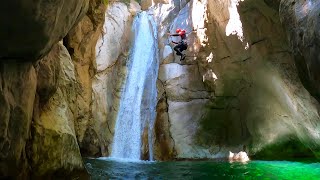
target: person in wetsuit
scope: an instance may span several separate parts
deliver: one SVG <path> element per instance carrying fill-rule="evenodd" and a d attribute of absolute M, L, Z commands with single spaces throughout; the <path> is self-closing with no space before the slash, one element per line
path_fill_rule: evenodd
<path fill-rule="evenodd" d="M 175 50 L 177 55 L 181 56 L 180 61 L 185 59 L 186 55 L 181 52 L 185 50 L 186 50 L 188 46 L 186 36 L 186 31 L 183 29 L 176 29 L 176 33 L 174 34 L 168 34 L 171 36 L 180 36 L 181 40 L 178 42 L 171 41 L 173 42 L 171 43 L 178 44 L 174 47 L 174 51 Z"/>

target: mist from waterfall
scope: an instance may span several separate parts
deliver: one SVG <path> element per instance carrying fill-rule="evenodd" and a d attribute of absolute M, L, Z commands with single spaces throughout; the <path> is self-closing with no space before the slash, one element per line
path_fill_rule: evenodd
<path fill-rule="evenodd" d="M 156 114 L 156 101 L 157 91 L 156 84 L 158 73 L 159 63 L 158 56 L 157 27 L 152 16 L 147 14 L 147 12 L 140 12 L 135 18 L 132 25 L 133 41 L 130 53 L 127 67 L 128 69 L 126 81 L 124 85 L 124 90 L 121 95 L 120 106 L 116 122 L 111 158 L 121 158 L 135 160 L 141 159 L 142 139 L 143 129 L 148 128 L 149 159 L 153 161 L 152 142 L 152 136 L 155 116 Z"/>

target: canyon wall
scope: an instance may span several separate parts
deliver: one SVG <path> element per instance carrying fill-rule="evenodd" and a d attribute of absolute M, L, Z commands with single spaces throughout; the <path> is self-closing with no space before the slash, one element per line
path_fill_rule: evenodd
<path fill-rule="evenodd" d="M 74 102 L 76 101 L 75 94 L 76 80 L 74 74 L 74 66 L 68 52 L 62 43 L 58 43 L 85 14 L 89 5 L 89 1 L 71 1 L 33 2 L 11 1 L 2 3 L 1 17 L 0 21 L 1 25 L 0 36 L 2 40 L 0 58 L 0 74 L 1 80 L 0 95 L 1 99 L 0 118 L 1 129 L 0 134 L 0 175 L 9 178 L 45 177 L 54 175 L 59 178 L 63 173 L 63 178 L 75 176 L 72 172 L 84 170 L 74 128 L 74 118 L 77 110 Z"/>
<path fill-rule="evenodd" d="M 278 9 L 279 2 L 244 0 L 246 1 L 175 1 L 170 4 L 169 13 L 159 13 L 162 40 L 161 45 L 171 41 L 166 34 L 169 30 L 172 34 L 177 27 L 187 29 L 189 45 L 186 60 L 180 62 L 168 44 L 160 49 L 162 57 L 159 73 L 161 99 L 158 105 L 158 115 L 157 122 L 168 122 L 162 129 L 156 125 L 155 129 L 163 136 L 156 133 L 156 137 L 167 137 L 164 139 L 158 138 L 159 143 L 168 145 L 166 152 L 173 152 L 172 158 L 201 158 L 224 157 L 229 150 L 234 151 L 244 150 L 257 157 L 275 159 L 278 155 L 282 158 L 312 156 L 317 156 L 319 147 L 319 119 L 318 110 L 319 104 L 316 100 L 304 87 L 305 82 L 298 77 L 298 71 L 306 72 L 295 62 L 295 58 L 280 19 L 286 19 L 286 15 L 280 16 Z M 166 4 L 159 4 L 158 8 L 164 9 Z M 297 9 L 302 4 L 296 3 Z M 170 135 L 163 133 L 169 131 Z"/>
<path fill-rule="evenodd" d="M 308 91 L 319 101 L 319 75 L 318 70 L 320 57 L 317 51 L 319 48 L 319 15 L 320 1 L 305 0 L 307 1 L 294 1 L 290 0 L 288 1 L 281 1 L 279 9 L 280 19 L 282 23 L 286 30 L 286 35 L 289 40 L 289 46 L 292 51 L 294 58 L 298 71 L 300 77 L 302 82 Z"/>
<path fill-rule="evenodd" d="M 131 26 L 134 15 L 140 10 L 139 4 L 134 1 L 127 3 L 117 2 L 111 2 L 105 10 L 101 4 L 92 10 L 92 15 L 89 11 L 79 24 L 69 33 L 65 41 L 68 45 L 68 49 L 72 52 L 72 58 L 74 61 L 78 82 L 80 87 L 77 92 L 77 100 L 79 113 L 76 123 L 76 132 L 81 151 L 83 156 L 108 156 L 111 152 L 111 147 L 113 138 L 115 122 L 119 105 L 120 94 L 122 90 L 122 85 L 126 75 L 126 63 L 129 51 L 131 32 Z"/>
<path fill-rule="evenodd" d="M 2 26 L 0 36 L 3 41 L 0 47 L 0 176 L 23 178 L 21 177 L 60 176 L 66 178 L 84 169 L 81 157 L 108 156 L 111 151 L 115 124 L 122 88 L 126 74 L 126 66 L 131 40 L 131 26 L 133 18 L 140 9 L 147 10 L 154 15 L 158 24 L 159 53 L 160 57 L 159 77 L 157 82 L 158 94 L 157 115 L 154 128 L 154 156 L 156 160 L 213 158 L 226 157 L 228 150 L 235 151 L 245 150 L 252 156 L 259 158 L 282 159 L 296 157 L 319 157 L 319 86 L 317 69 L 319 58 L 317 53 L 318 47 L 319 3 L 314 1 L 244 0 L 217 1 L 205 0 L 141 0 L 140 5 L 134 1 L 110 1 L 108 7 L 100 0 L 26 3 L 16 1 L 5 3 L 2 7 L 0 22 Z M 178 41 L 166 33 L 173 33 L 177 27 L 187 29 L 188 47 L 186 60 L 182 61 L 174 54 L 172 41 Z"/>

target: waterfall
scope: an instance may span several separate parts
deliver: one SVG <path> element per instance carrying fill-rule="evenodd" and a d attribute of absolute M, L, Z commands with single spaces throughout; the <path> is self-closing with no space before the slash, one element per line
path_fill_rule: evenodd
<path fill-rule="evenodd" d="M 157 93 L 156 84 L 158 73 L 159 63 L 158 56 L 157 27 L 152 16 L 150 16 L 145 12 L 140 12 L 135 18 L 132 26 L 132 30 L 134 37 L 132 46 L 130 52 L 128 64 L 127 66 L 128 70 L 126 81 L 124 86 L 124 90 L 121 95 L 120 106 L 117 118 L 113 143 L 111 157 L 116 158 L 123 158 L 135 160 L 139 160 L 141 155 L 142 137 L 142 132 L 146 126 L 148 129 L 149 155 L 149 159 L 152 160 L 152 135 L 156 110 L 156 97 Z"/>

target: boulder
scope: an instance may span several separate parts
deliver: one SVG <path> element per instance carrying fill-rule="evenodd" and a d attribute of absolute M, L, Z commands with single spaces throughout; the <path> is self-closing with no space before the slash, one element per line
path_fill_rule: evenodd
<path fill-rule="evenodd" d="M 228 156 L 229 162 L 235 162 L 233 161 L 240 162 L 248 162 L 250 160 L 246 152 L 241 151 L 238 153 L 232 153 L 230 150 L 229 153 L 229 158 Z"/>

